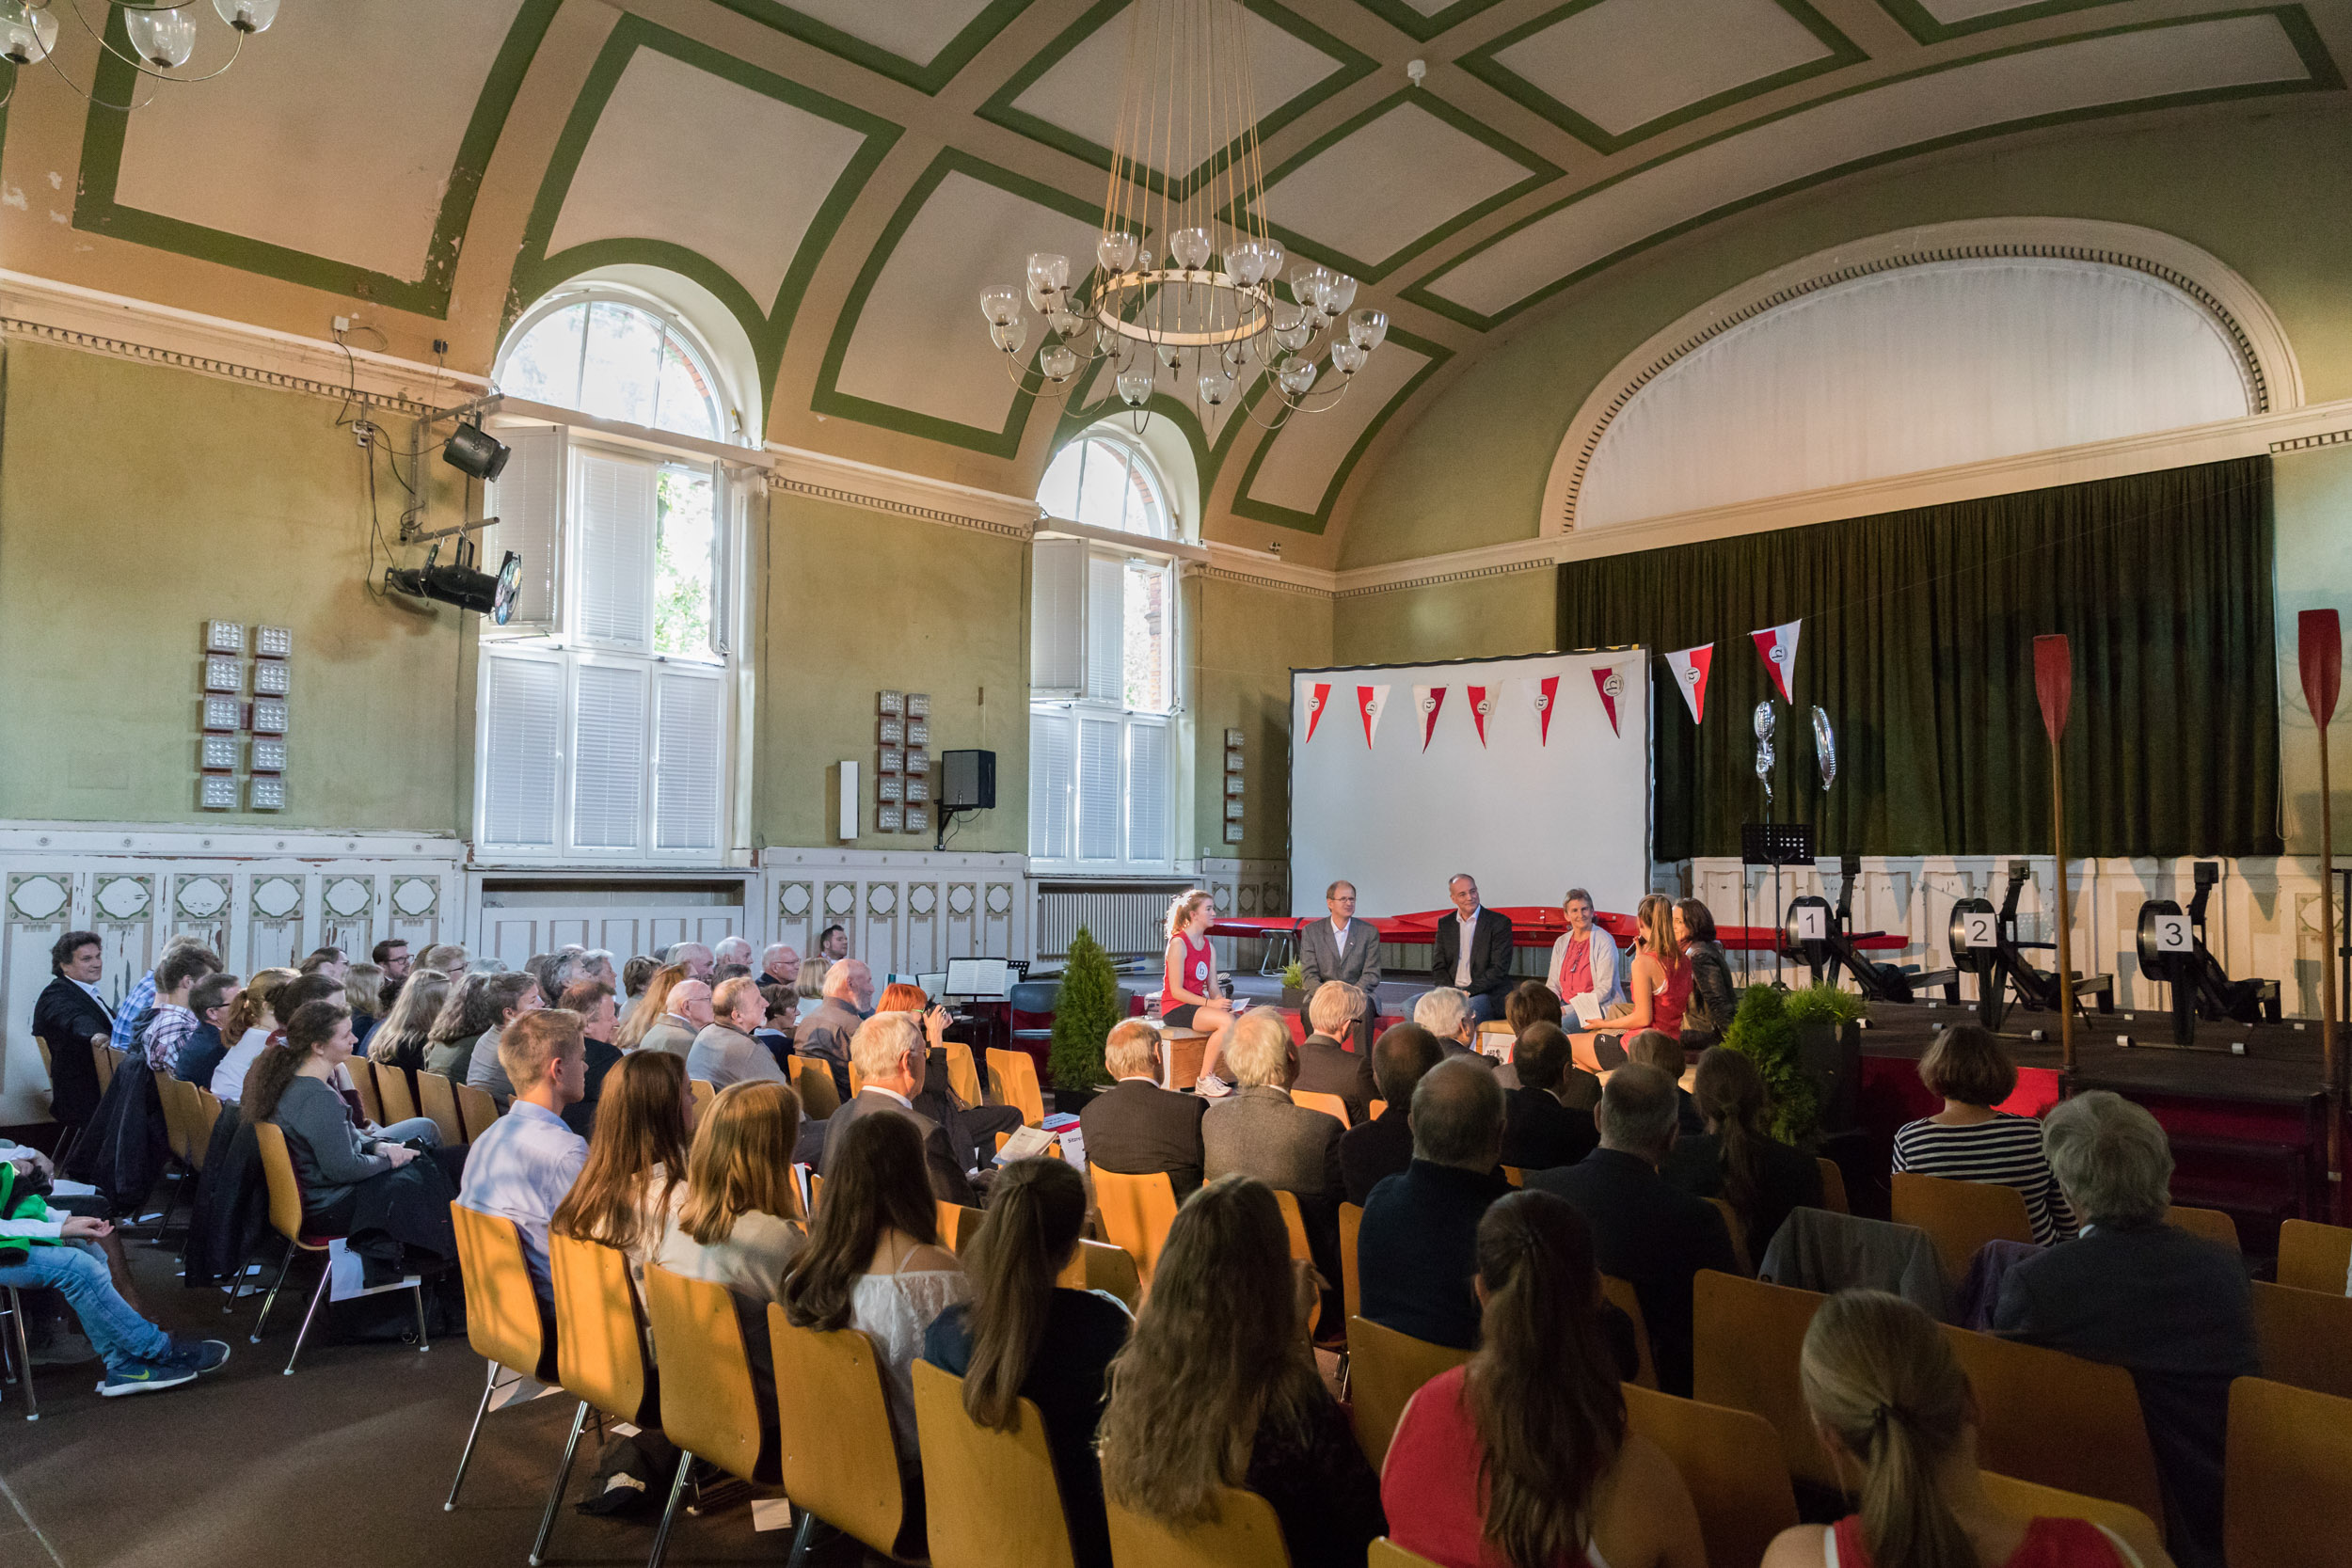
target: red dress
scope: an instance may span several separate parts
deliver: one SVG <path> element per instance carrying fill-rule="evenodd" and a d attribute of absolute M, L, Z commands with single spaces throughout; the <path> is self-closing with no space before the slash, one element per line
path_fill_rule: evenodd
<path fill-rule="evenodd" d="M 1389 1448 L 1382 1473 L 1382 1502 L 1392 1542 L 1445 1568 L 1509 1568 L 1508 1560 L 1484 1536 L 1480 1467 L 1483 1452 L 1464 1396 L 1466 1368 L 1456 1367 L 1430 1381 L 1412 1398 Z M 1585 1560 L 1564 1559 L 1558 1568 L 1609 1568 L 1597 1547 L 1588 1544 Z"/>
<path fill-rule="evenodd" d="M 2020 1547 L 1998 1568 L 2126 1568 L 2126 1560 L 2105 1530 L 2086 1520 L 2039 1516 L 2031 1520 Z M 1830 1568 L 1872 1568 L 1859 1516 L 1848 1516 L 1831 1528 L 1828 1556 Z"/>
<path fill-rule="evenodd" d="M 1681 1031 L 1693 979 L 1693 968 L 1689 960 L 1677 955 L 1664 983 L 1652 995 L 1652 1021 L 1650 1027 L 1672 1037 L 1677 1037 Z"/>

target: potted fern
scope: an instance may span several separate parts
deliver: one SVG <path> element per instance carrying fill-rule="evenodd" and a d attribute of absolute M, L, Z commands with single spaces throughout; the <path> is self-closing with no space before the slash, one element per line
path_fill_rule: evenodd
<path fill-rule="evenodd" d="M 1302 962 L 1294 958 L 1281 973 L 1282 992 L 1281 1006 L 1287 1009 L 1297 1009 L 1305 1004 L 1305 979 Z"/>
<path fill-rule="evenodd" d="M 1067 954 L 1055 1011 L 1048 1063 L 1057 1110 L 1074 1111 L 1110 1080 L 1104 1058 L 1107 1035 L 1119 1021 L 1120 991 L 1116 966 L 1083 925 L 1074 935 Z"/>

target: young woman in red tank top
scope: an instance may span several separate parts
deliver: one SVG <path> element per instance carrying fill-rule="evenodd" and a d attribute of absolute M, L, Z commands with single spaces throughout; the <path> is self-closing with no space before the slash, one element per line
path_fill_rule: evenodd
<path fill-rule="evenodd" d="M 1206 934 L 1216 913 L 1210 894 L 1195 888 L 1179 896 L 1170 906 L 1168 926 L 1169 940 L 1165 953 L 1161 1019 L 1168 1026 L 1200 1030 L 1207 1035 L 1200 1074 L 1194 1086 L 1201 1095 L 1216 1098 L 1232 1094 L 1232 1086 L 1219 1075 L 1225 1034 L 1235 1017 L 1233 1007 L 1223 999 L 1221 978 Z"/>
<path fill-rule="evenodd" d="M 1620 1065 L 1626 1057 L 1621 1046 L 1610 1045 L 1604 1060 L 1602 1037 L 1628 1037 L 1648 1028 L 1678 1035 L 1692 989 L 1692 971 L 1674 935 L 1672 901 L 1655 894 L 1645 896 L 1637 907 L 1638 935 L 1629 980 L 1629 1008 L 1605 1021 L 1603 1027 L 1569 1036 L 1577 1066 L 1595 1073 Z"/>

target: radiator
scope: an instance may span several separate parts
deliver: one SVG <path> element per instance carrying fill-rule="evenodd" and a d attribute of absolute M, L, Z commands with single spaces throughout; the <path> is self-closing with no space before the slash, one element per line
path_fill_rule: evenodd
<path fill-rule="evenodd" d="M 1097 942 L 1115 958 L 1158 957 L 1167 945 L 1166 919 L 1170 901 L 1195 884 L 1185 881 L 1153 882 L 1038 882 L 1034 932 L 1036 956 L 1041 961 L 1064 958 L 1079 927 L 1086 926 Z"/>

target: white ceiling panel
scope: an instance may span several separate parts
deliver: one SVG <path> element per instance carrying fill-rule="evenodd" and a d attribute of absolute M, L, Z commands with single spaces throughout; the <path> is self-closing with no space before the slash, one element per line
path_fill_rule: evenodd
<path fill-rule="evenodd" d="M 795 0 L 791 6 L 774 6 L 778 11 L 788 10 L 828 25 L 861 41 L 917 64 L 928 64 L 986 8 L 990 0 Z"/>
<path fill-rule="evenodd" d="M 1832 50 L 1773 0 L 1602 0 L 1497 53 L 1498 62 L 1613 136 L 1720 93 L 1828 56 Z"/>
<path fill-rule="evenodd" d="M 1623 179 L 1528 226 L 1423 285 L 1431 293 L 1484 315 L 1497 315 L 1543 287 L 1645 237 L 1719 207 L 1858 159 L 2004 122 L 2201 90 L 2308 79 L 2307 69 L 2286 32 L 2272 14 L 2259 13 L 2107 35 L 1983 59 L 1906 81 L 1898 87 L 1847 96 L 1763 124 Z"/>
<path fill-rule="evenodd" d="M 861 133 L 651 49 L 639 49 L 606 103 L 565 197 L 549 245 L 551 254 L 580 244 L 608 238 L 652 238 L 694 249 L 730 273 L 764 309 L 771 305 L 809 225 L 864 139 Z"/>
<path fill-rule="evenodd" d="M 1527 166 L 1408 100 L 1292 170 L 1267 192 L 1266 210 L 1273 222 L 1346 255 L 1374 262 L 1393 254 L 1464 212 L 1528 178 Z"/>
<path fill-rule="evenodd" d="M 1428 357 L 1391 339 L 1374 352 L 1338 404 L 1320 413 L 1292 415 L 1271 439 L 1272 445 L 1252 478 L 1248 499 L 1308 514 L 1320 513 L 1329 483 L 1359 437 L 1404 387 L 1428 364 Z M 1262 400 L 1254 417 L 1270 420 L 1276 412 L 1269 400 Z M 1309 393 L 1310 407 L 1322 403 L 1321 391 Z M 1336 378 L 1327 366 L 1325 380 Z"/>

